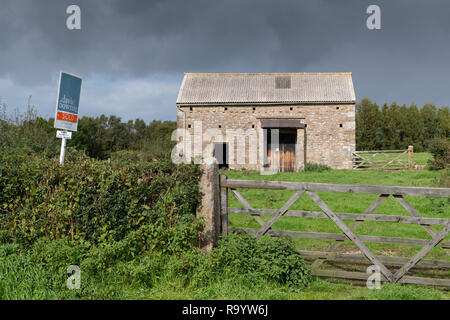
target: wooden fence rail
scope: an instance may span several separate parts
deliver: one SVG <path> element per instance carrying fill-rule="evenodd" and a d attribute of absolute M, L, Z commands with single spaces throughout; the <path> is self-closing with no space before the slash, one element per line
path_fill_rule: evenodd
<path fill-rule="evenodd" d="M 413 154 L 413 146 L 409 146 L 407 150 L 387 150 L 365 151 L 358 151 L 352 152 L 353 169 L 378 170 L 390 170 L 411 169 L 414 167 Z"/>
<path fill-rule="evenodd" d="M 450 261 L 430 260 L 423 260 L 431 249 L 438 246 L 446 249 L 450 248 L 450 242 L 443 241 L 450 229 L 450 219 L 422 217 L 404 197 L 405 196 L 450 197 L 450 188 L 414 187 L 370 185 L 340 184 L 250 180 L 239 180 L 229 179 L 224 175 L 220 175 L 221 199 L 221 233 L 227 233 L 231 230 L 228 225 L 228 214 L 247 214 L 253 216 L 260 226 L 260 229 L 239 228 L 258 238 L 263 235 L 278 236 L 284 235 L 297 238 L 321 239 L 336 240 L 325 252 L 309 251 L 301 250 L 300 253 L 307 258 L 316 258 L 313 267 L 321 265 L 325 261 L 344 261 L 364 263 L 370 263 L 377 266 L 381 272 L 383 281 L 391 282 L 424 284 L 450 287 L 450 279 L 444 279 L 416 277 L 405 275 L 413 268 L 435 267 L 444 268 L 450 268 Z M 375 221 L 421 225 L 432 239 L 403 238 L 380 236 L 356 235 L 354 232 L 363 221 Z M 336 213 L 322 200 L 316 192 L 336 192 L 364 194 L 377 194 L 380 196 L 362 213 Z M 283 230 L 273 230 L 272 226 L 282 216 L 309 218 L 329 219 L 337 225 L 343 233 L 306 232 Z M 280 209 L 254 209 L 237 189 L 242 189 L 292 190 L 296 191 Z M 366 247 L 365 242 L 423 246 L 421 250 L 410 259 L 404 258 L 385 257 L 376 255 Z M 372 213 L 389 197 L 393 197 L 411 216 L 405 216 Z M 337 277 L 355 279 L 367 279 L 368 275 L 364 273 L 330 270 L 314 269 L 314 274 L 320 276 Z M 290 210 L 291 206 L 302 196 L 307 196 L 319 206 L 322 211 L 310 211 Z M 337 253 L 336 250 L 343 241 L 350 241 L 358 247 L 363 255 L 346 255 Z M 228 203 L 228 196 L 229 190 L 244 208 L 229 208 Z M 388 269 L 387 265 L 402 266 L 394 273 Z M 355 220 L 354 224 L 349 227 L 341 219 Z M 430 227 L 434 225 L 441 225 L 445 227 L 439 232 Z M 261 218 L 265 216 L 272 216 L 268 221 Z"/>

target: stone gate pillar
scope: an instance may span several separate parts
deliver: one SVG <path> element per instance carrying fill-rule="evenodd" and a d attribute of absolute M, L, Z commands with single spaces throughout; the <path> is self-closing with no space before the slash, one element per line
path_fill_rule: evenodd
<path fill-rule="evenodd" d="M 211 157 L 206 159 L 200 167 L 202 171 L 202 174 L 199 183 L 199 189 L 201 197 L 201 201 L 196 213 L 197 218 L 203 217 L 205 224 L 204 230 L 200 233 L 200 248 L 208 252 L 216 245 L 220 232 L 220 195 L 219 172 L 217 160 Z"/>

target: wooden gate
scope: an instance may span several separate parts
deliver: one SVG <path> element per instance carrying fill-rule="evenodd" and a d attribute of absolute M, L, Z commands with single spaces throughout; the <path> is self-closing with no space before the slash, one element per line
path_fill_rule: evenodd
<path fill-rule="evenodd" d="M 352 152 L 353 169 L 360 169 L 371 170 L 375 169 L 388 170 L 392 170 L 411 169 L 414 167 L 413 154 L 413 146 L 409 146 L 407 150 L 387 150 L 365 151 L 358 151 Z"/>
<path fill-rule="evenodd" d="M 450 197 L 450 188 L 436 188 L 368 185 L 335 184 L 321 183 L 269 181 L 239 180 L 231 180 L 222 174 L 220 178 L 221 196 L 221 233 L 230 233 L 228 222 L 228 213 L 251 215 L 260 225 L 260 229 L 240 228 L 259 239 L 262 235 L 279 236 L 286 235 L 294 238 L 329 239 L 336 241 L 325 252 L 301 250 L 300 254 L 306 257 L 316 259 L 313 265 L 313 273 L 319 276 L 365 280 L 369 277 L 366 273 L 318 269 L 317 267 L 324 261 L 344 261 L 364 263 L 368 261 L 379 268 L 382 281 L 433 285 L 450 287 L 450 280 L 406 275 L 413 267 L 431 267 L 450 268 L 450 261 L 438 260 L 423 260 L 433 247 L 439 246 L 445 248 L 450 248 L 450 242 L 443 242 L 450 229 L 450 219 L 438 218 L 423 218 L 403 196 L 411 196 Z M 421 225 L 432 239 L 401 238 L 381 236 L 356 235 L 355 231 L 363 221 L 374 221 Z M 376 194 L 380 196 L 362 214 L 350 213 L 336 213 L 320 198 L 316 192 L 327 192 L 369 194 Z M 272 225 L 282 216 L 329 219 L 341 230 L 342 234 L 315 232 L 305 232 L 282 230 L 273 230 Z M 279 209 L 254 209 L 237 189 L 241 188 L 276 190 L 295 190 L 294 195 Z M 411 258 L 389 257 L 376 255 L 363 243 L 368 242 L 422 246 L 422 249 Z M 374 214 L 375 209 L 389 197 L 393 197 L 412 216 L 402 216 L 387 214 Z M 319 206 L 322 211 L 298 211 L 289 209 L 302 195 L 310 198 Z M 343 241 L 351 241 L 358 247 L 362 255 L 339 254 L 335 251 Z M 228 203 L 229 191 L 244 208 L 229 208 Z M 395 273 L 388 269 L 387 265 L 401 265 Z M 438 232 L 431 228 L 432 224 L 445 226 Z M 341 219 L 354 220 L 354 224 L 348 227 Z M 263 214 L 272 217 L 267 221 L 262 219 Z"/>

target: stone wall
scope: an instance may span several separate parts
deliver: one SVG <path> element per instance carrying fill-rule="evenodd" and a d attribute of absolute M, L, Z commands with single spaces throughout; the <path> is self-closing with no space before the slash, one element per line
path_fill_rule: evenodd
<path fill-rule="evenodd" d="M 295 168 L 300 171 L 304 166 L 305 152 L 307 162 L 325 164 L 337 169 L 352 169 L 352 153 L 355 149 L 355 104 L 344 104 L 338 105 L 327 105 L 247 106 L 206 106 L 178 107 L 177 118 L 178 128 L 183 129 L 186 122 L 186 128 L 191 135 L 204 136 L 208 129 L 215 129 L 220 135 L 211 137 L 210 142 L 228 142 L 230 146 L 242 144 L 245 151 L 245 160 L 237 163 L 230 163 L 230 169 L 249 169 L 260 170 L 262 165 L 263 145 L 263 132 L 260 119 L 265 118 L 278 119 L 282 118 L 291 119 L 300 119 L 302 123 L 307 124 L 306 129 L 297 129 L 296 159 Z M 238 139 L 234 138 L 235 142 L 231 143 L 231 137 L 226 135 L 228 129 L 241 129 Z M 257 139 L 257 151 L 249 151 L 249 138 Z M 211 143 L 205 140 L 201 145 L 196 146 L 197 153 Z M 304 150 L 304 142 L 306 142 L 306 150 Z M 191 152 L 194 154 L 194 147 Z"/>

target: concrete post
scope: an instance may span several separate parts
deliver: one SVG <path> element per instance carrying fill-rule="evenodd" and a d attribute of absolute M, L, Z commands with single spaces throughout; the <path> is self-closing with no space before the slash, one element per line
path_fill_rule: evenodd
<path fill-rule="evenodd" d="M 200 167 L 202 171 L 202 175 L 199 182 L 199 186 L 201 197 L 201 202 L 196 213 L 197 218 L 203 217 L 206 226 L 200 234 L 200 248 L 208 252 L 216 245 L 220 232 L 220 195 L 219 172 L 217 160 L 214 158 L 208 158 Z"/>

